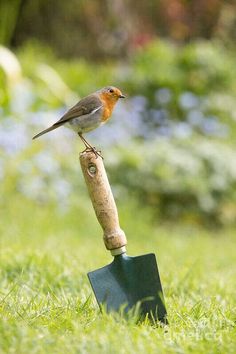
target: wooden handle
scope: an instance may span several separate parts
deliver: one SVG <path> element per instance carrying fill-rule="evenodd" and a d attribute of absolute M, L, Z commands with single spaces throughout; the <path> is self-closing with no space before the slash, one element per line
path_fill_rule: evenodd
<path fill-rule="evenodd" d="M 103 161 L 101 157 L 96 157 L 94 153 L 90 151 L 85 151 L 80 154 L 80 163 L 90 196 L 97 218 L 104 231 L 104 242 L 107 249 L 112 251 L 112 255 L 117 255 L 125 252 L 125 246 L 127 242 L 125 234 L 120 227 L 117 209 L 104 166 Z"/>

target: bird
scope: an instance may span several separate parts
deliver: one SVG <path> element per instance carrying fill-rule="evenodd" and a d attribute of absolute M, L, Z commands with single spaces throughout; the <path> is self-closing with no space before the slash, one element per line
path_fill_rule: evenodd
<path fill-rule="evenodd" d="M 37 134 L 31 139 L 35 139 L 61 126 L 66 126 L 70 128 L 76 132 L 84 144 L 86 149 L 83 152 L 88 150 L 93 151 L 96 157 L 101 156 L 100 152 L 99 152 L 84 138 L 83 134 L 91 131 L 106 123 L 110 119 L 115 105 L 120 98 L 125 98 L 120 89 L 116 87 L 112 86 L 107 86 L 85 97 L 80 100 L 71 108 L 57 121 L 53 125 Z"/>

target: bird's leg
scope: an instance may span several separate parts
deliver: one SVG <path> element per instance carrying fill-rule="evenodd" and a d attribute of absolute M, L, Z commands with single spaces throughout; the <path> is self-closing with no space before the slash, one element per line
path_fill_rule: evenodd
<path fill-rule="evenodd" d="M 82 135 L 83 134 L 79 133 L 78 134 L 85 146 L 86 147 L 84 151 L 82 152 L 87 151 L 93 151 L 94 155 L 95 153 L 96 159 L 98 156 L 101 157 L 103 160 L 103 157 L 100 152 L 97 151 L 95 147 L 92 147 Z"/>
<path fill-rule="evenodd" d="M 81 133 L 78 133 L 79 136 L 86 147 L 87 148 L 91 149 L 92 147 L 86 140 L 82 135 Z"/>

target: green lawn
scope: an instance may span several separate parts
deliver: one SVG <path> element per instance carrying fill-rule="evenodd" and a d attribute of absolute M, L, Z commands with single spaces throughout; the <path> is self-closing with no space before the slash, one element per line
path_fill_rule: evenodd
<path fill-rule="evenodd" d="M 127 206 L 119 205 L 121 224 L 127 235 L 129 255 L 139 255 L 151 252 L 156 252 L 168 313 L 169 325 L 165 328 L 158 328 L 145 323 L 137 325 L 132 317 L 126 320 L 119 316 L 100 314 L 85 273 L 111 262 L 112 258 L 103 246 L 101 229 L 97 223 L 91 206 L 88 201 L 81 201 L 80 205 L 69 213 L 57 211 L 51 206 L 39 206 L 15 196 L 8 201 L 1 210 L 0 229 L 0 257 L 1 284 L 0 291 L 0 353 L 142 353 L 236 353 L 236 301 L 235 290 L 236 268 L 236 229 L 207 231 L 196 227 L 160 226 L 151 219 L 148 210 L 141 210 L 134 202 Z"/>

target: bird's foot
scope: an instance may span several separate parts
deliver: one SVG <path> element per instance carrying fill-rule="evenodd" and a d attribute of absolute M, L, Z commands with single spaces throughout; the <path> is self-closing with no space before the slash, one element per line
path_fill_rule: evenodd
<path fill-rule="evenodd" d="M 91 151 L 95 154 L 96 158 L 101 157 L 103 159 L 104 159 L 101 153 L 101 151 L 97 151 L 97 150 L 96 148 L 91 146 L 92 147 L 86 147 L 85 150 L 82 151 L 82 153 L 85 152 L 91 152 Z"/>

